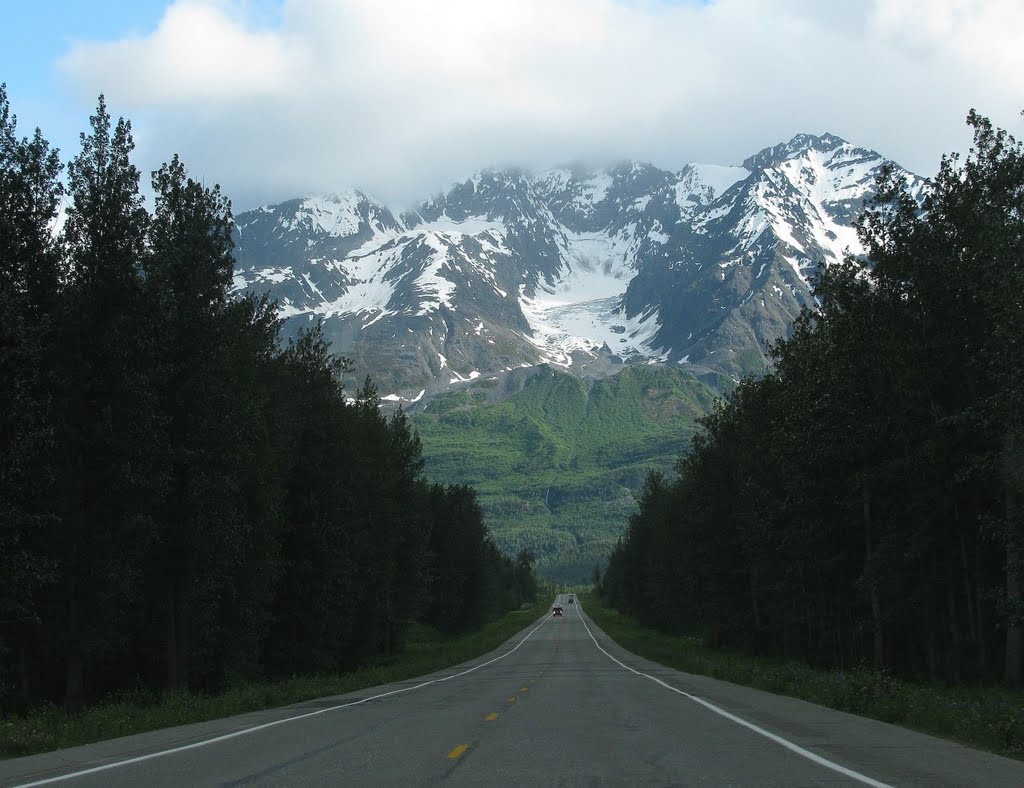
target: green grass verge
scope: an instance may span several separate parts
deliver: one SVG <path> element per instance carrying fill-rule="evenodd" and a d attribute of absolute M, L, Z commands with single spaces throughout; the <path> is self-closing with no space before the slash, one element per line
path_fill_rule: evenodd
<path fill-rule="evenodd" d="M 550 603 L 550 596 L 541 592 L 536 603 L 528 609 L 511 612 L 473 633 L 455 637 L 444 637 L 429 627 L 417 626 L 411 631 L 405 649 L 400 653 L 353 672 L 335 675 L 299 676 L 284 680 L 242 684 L 218 695 L 168 692 L 155 699 L 148 693 L 121 693 L 78 714 L 69 714 L 57 706 L 43 706 L 24 717 L 0 717 L 0 758 L 10 758 L 89 743 L 172 726 L 198 722 L 340 694 L 423 675 L 480 656 L 495 648 L 546 612 Z"/>
<path fill-rule="evenodd" d="M 634 653 L 672 668 L 798 698 L 831 708 L 888 722 L 1024 761 L 1024 692 L 1001 687 L 965 686 L 953 687 L 907 681 L 867 667 L 838 671 L 817 670 L 799 662 L 755 657 L 732 651 L 704 647 L 699 637 L 671 636 L 643 626 L 623 614 L 603 606 L 593 591 L 578 595 L 588 615 L 618 644 Z"/>

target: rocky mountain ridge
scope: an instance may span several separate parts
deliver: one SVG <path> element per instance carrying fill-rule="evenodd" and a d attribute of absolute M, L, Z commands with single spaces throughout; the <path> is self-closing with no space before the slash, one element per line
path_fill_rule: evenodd
<path fill-rule="evenodd" d="M 408 404 L 453 385 L 546 362 L 583 374 L 604 374 L 629 363 L 689 365 L 696 372 L 712 370 L 735 378 L 766 366 L 765 345 L 784 333 L 802 307 L 811 303 L 809 279 L 818 260 L 830 265 L 862 251 L 852 226 L 886 159 L 834 136 L 801 134 L 747 158 L 741 166 L 688 165 L 675 174 L 644 163 L 625 163 L 600 171 L 571 166 L 533 174 L 519 169 L 485 170 L 400 215 L 359 190 L 297 199 L 240 214 L 236 219 L 235 293 L 271 293 L 291 331 L 320 318 L 336 352 L 352 358 L 357 374 L 371 374 L 387 397 Z M 919 177 L 897 167 L 917 194 L 924 183 Z"/>

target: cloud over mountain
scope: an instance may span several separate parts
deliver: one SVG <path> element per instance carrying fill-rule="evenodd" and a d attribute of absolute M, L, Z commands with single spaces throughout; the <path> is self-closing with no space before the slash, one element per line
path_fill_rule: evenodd
<path fill-rule="evenodd" d="M 812 305 L 810 282 L 820 261 L 830 265 L 863 252 L 852 224 L 886 162 L 883 156 L 830 135 L 801 134 L 747 158 L 741 168 L 690 164 L 675 174 L 638 161 L 596 171 L 574 166 L 532 173 L 519 169 L 492 169 L 480 172 L 406 213 L 397 213 L 361 191 L 298 198 L 237 215 L 237 261 L 233 292 L 274 297 L 290 334 L 320 319 L 334 350 L 352 358 L 360 375 L 369 373 L 390 392 L 405 391 L 407 402 L 418 402 L 425 392 L 546 362 L 586 375 L 603 374 L 627 364 L 680 364 L 737 377 L 764 369 L 766 344 L 785 334 L 802 307 Z M 903 170 L 913 194 L 920 196 L 922 180 Z"/>
<path fill-rule="evenodd" d="M 1024 6 L 1009 0 L 893 0 L 835 4 L 749 0 L 692 1 L 540 0 L 405 2 L 398 0 L 287 0 L 276 14 L 257 16 L 253 4 L 215 0 L 176 0 L 153 32 L 119 41 L 79 43 L 61 64 L 88 97 L 104 90 L 116 110 L 134 118 L 145 170 L 177 150 L 195 171 L 222 182 L 241 208 L 294 194 L 356 184 L 394 203 L 441 188 L 449 176 L 498 163 L 544 167 L 577 158 L 598 162 L 624 158 L 649 160 L 672 170 L 694 160 L 731 164 L 766 138 L 786 139 L 796 131 L 831 129 L 893 155 L 912 169 L 929 173 L 942 152 L 963 147 L 967 138 L 961 119 L 972 105 L 1012 128 L 1024 81 L 1024 58 L 1011 33 L 1024 26 Z"/>

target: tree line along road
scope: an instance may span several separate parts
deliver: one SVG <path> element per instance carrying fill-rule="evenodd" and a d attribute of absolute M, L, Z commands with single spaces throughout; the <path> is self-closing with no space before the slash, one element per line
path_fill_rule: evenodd
<path fill-rule="evenodd" d="M 627 652 L 608 638 L 566 595 L 558 595 L 566 615 L 543 618 L 486 656 L 429 676 L 341 696 L 0 762 L 2 785 L 167 786 L 466 784 L 571 785 L 695 784 L 744 786 L 845 785 L 1024 786 L 1024 764 L 883 723 L 819 707 L 802 701 L 668 669 Z"/>

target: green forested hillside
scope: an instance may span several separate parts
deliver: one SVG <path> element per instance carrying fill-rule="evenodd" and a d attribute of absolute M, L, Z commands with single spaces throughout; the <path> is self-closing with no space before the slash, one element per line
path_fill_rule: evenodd
<path fill-rule="evenodd" d="M 635 506 L 632 492 L 639 488 L 649 468 L 670 469 L 689 444 L 696 418 L 708 411 L 716 395 L 691 373 L 674 368 L 630 366 L 615 376 L 599 380 L 584 380 L 542 365 L 526 382 L 521 391 L 499 402 L 491 402 L 497 381 L 482 381 L 475 386 L 440 397 L 411 419 L 422 440 L 427 475 L 438 481 L 471 485 L 477 490 L 489 526 L 499 546 L 510 555 L 529 547 L 537 553 L 539 571 L 553 579 L 572 582 L 589 578 L 596 562 L 607 555 Z"/>

